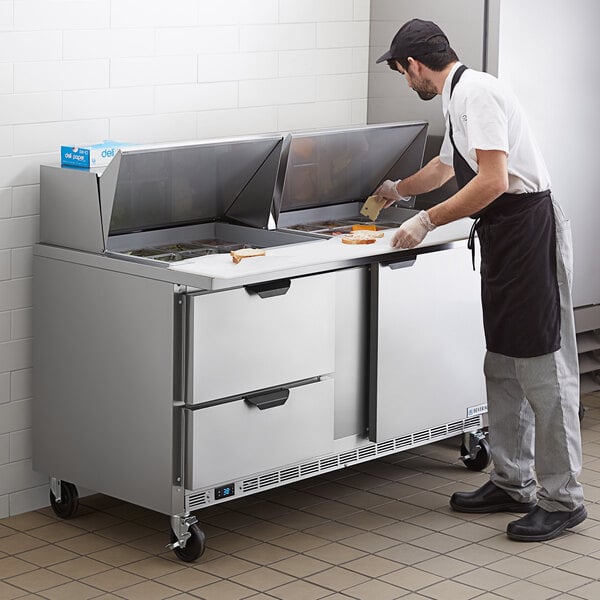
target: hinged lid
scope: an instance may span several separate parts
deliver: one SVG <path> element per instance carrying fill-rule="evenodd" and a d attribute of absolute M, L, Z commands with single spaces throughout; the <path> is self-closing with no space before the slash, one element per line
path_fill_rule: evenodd
<path fill-rule="evenodd" d="M 204 141 L 173 145 L 166 144 L 143 147 L 123 148 L 103 171 L 63 167 L 41 166 L 41 242 L 98 253 L 105 252 L 109 235 L 197 224 L 220 220 L 265 229 L 269 223 L 284 137 L 278 134 Z"/>
<path fill-rule="evenodd" d="M 168 145 L 129 149 L 123 149 L 104 171 L 99 184 L 105 235 L 201 223 L 222 219 L 264 229 L 268 225 L 283 139 L 281 135 L 246 138 L 214 140 L 174 146 Z"/>
<path fill-rule="evenodd" d="M 404 178 L 419 170 L 422 162 L 427 130 L 427 122 L 409 122 L 363 126 L 334 130 L 291 134 L 282 194 L 275 202 L 275 216 L 290 211 L 357 202 L 363 202 L 384 180 Z"/>

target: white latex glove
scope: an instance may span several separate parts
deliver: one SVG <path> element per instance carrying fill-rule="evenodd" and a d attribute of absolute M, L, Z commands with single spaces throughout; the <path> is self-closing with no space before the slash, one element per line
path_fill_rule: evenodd
<path fill-rule="evenodd" d="M 421 243 L 427 234 L 437 227 L 431 221 L 427 212 L 423 210 L 403 223 L 394 234 L 390 243 L 393 248 L 401 248 L 405 249 L 414 247 Z"/>
<path fill-rule="evenodd" d="M 386 200 L 385 208 L 389 207 L 392 204 L 400 201 L 407 202 L 411 202 L 411 197 L 406 197 L 399 194 L 397 190 L 397 185 L 401 182 L 401 179 L 396 180 L 386 180 L 373 194 Z"/>

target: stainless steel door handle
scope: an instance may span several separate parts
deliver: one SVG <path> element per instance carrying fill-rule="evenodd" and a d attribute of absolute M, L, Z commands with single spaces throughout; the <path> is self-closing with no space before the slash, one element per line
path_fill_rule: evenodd
<path fill-rule="evenodd" d="M 380 264 L 393 270 L 401 268 L 411 267 L 415 264 L 417 259 L 417 255 L 412 253 L 408 253 L 400 259 L 396 258 L 391 261 L 386 262 L 382 261 Z"/>
<path fill-rule="evenodd" d="M 245 397 L 245 401 L 250 404 L 255 406 L 261 410 L 283 405 L 287 400 L 291 391 L 286 388 L 279 388 L 281 389 L 274 390 L 264 393 L 257 394 Z"/>

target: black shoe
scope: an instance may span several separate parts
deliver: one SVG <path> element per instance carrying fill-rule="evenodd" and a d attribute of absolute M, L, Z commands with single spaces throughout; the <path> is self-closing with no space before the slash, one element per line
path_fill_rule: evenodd
<path fill-rule="evenodd" d="M 561 511 L 549 512 L 539 507 L 537 507 L 525 516 L 515 521 L 509 523 L 507 527 L 507 534 L 510 539 L 521 541 L 543 541 L 553 539 L 560 535 L 563 530 L 571 528 L 583 522 L 587 517 L 587 511 L 583 505 L 572 511 Z"/>
<path fill-rule="evenodd" d="M 475 513 L 512 512 L 528 512 L 536 506 L 536 502 L 520 502 L 515 500 L 505 491 L 489 481 L 478 489 L 473 492 L 457 492 L 453 494 L 450 500 L 450 506 L 457 512 Z"/>

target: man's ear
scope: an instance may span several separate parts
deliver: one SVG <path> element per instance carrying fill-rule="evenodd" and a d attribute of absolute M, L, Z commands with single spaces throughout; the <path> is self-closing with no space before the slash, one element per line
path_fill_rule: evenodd
<path fill-rule="evenodd" d="M 421 63 L 420 63 L 412 57 L 408 57 L 407 60 L 409 69 L 411 69 L 413 73 L 417 73 L 418 74 L 420 69 Z"/>

